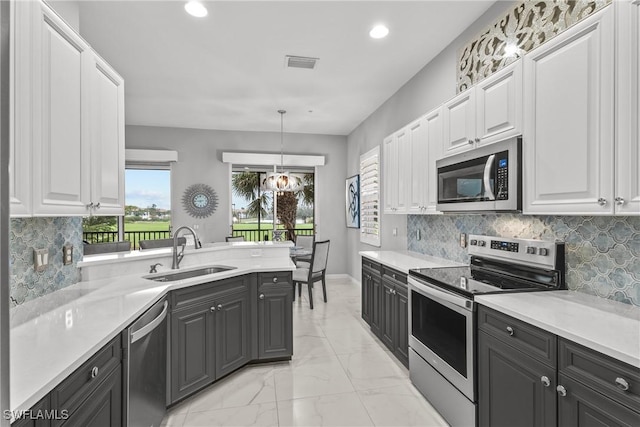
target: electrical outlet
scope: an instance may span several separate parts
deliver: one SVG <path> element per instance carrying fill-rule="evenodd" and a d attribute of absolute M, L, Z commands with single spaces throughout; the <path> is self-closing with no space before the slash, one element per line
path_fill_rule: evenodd
<path fill-rule="evenodd" d="M 461 233 L 460 236 L 460 245 L 462 248 L 466 248 L 466 233 Z"/>
<path fill-rule="evenodd" d="M 393 228 L 393 229 L 392 233 L 394 237 L 397 236 L 398 232 L 398 229 L 397 228 Z"/>
<path fill-rule="evenodd" d="M 63 246 L 63 265 L 69 265 L 73 263 L 73 246 L 70 244 L 68 244 Z"/>

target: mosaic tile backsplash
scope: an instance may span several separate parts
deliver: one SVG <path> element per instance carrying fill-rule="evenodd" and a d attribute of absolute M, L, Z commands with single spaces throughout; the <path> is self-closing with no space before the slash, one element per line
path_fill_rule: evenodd
<path fill-rule="evenodd" d="M 82 255 L 82 217 L 57 217 L 55 218 L 27 218 L 11 219 L 10 224 L 9 241 L 10 271 L 10 292 L 11 308 L 16 306 L 76 283 L 79 279 L 77 264 Z M 49 249 L 49 266 L 42 272 L 36 272 L 34 268 L 33 249 Z M 74 260 L 71 265 L 63 265 L 62 247 L 66 244 L 73 245 Z"/>
<path fill-rule="evenodd" d="M 408 240 L 408 250 L 466 263 L 470 260 L 467 251 L 459 245 L 459 233 L 493 235 L 507 237 L 528 238 L 546 240 L 563 240 L 566 244 L 566 281 L 569 289 L 633 305 L 640 306 L 640 217 L 587 217 L 565 216 L 533 216 L 513 214 L 485 214 L 477 215 L 408 216 L 407 224 Z M 416 240 L 417 229 L 421 232 L 422 240 Z"/>

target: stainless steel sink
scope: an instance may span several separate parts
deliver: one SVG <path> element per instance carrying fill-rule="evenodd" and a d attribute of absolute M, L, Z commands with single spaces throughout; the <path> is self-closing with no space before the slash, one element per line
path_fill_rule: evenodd
<path fill-rule="evenodd" d="M 196 269 L 172 272 L 164 274 L 149 276 L 144 276 L 145 279 L 151 280 L 159 282 L 168 282 L 192 278 L 207 275 L 213 274 L 226 271 L 235 269 L 237 267 L 219 266 L 209 266 Z"/>

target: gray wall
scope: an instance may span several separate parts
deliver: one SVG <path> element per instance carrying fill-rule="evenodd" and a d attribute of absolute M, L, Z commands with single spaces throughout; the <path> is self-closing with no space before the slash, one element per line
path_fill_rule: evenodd
<path fill-rule="evenodd" d="M 135 126 L 126 126 L 126 148 L 177 150 L 179 160 L 172 168 L 172 188 L 173 226 L 198 225 L 198 234 L 203 242 L 222 241 L 230 232 L 230 186 L 228 165 L 222 162 L 222 152 L 229 151 L 280 154 L 280 132 L 257 132 L 225 131 Z M 316 181 L 316 213 L 317 235 L 319 239 L 331 239 L 328 274 L 344 274 L 347 270 L 345 207 L 344 191 L 347 151 L 346 136 L 336 136 L 301 134 L 285 134 L 284 139 L 285 154 L 325 155 L 325 166 L 318 167 Z M 219 201 L 218 210 L 211 216 L 204 219 L 196 219 L 189 216 L 182 207 L 181 197 L 186 187 L 196 183 L 208 184 L 216 191 Z"/>
<path fill-rule="evenodd" d="M 498 1 L 481 17 L 420 71 L 351 133 L 348 137 L 347 177 L 358 173 L 360 155 L 383 142 L 383 138 L 422 115 L 432 110 L 456 94 L 456 67 L 458 50 L 515 3 L 508 1 Z M 382 215 L 381 222 L 381 250 L 407 250 L 407 215 Z M 362 250 L 374 250 L 379 249 L 359 242 L 359 232 L 350 228 L 347 232 L 348 252 L 348 273 L 355 278 L 360 277 L 360 259 L 358 252 Z M 393 229 L 397 229 L 397 236 L 393 236 Z"/>

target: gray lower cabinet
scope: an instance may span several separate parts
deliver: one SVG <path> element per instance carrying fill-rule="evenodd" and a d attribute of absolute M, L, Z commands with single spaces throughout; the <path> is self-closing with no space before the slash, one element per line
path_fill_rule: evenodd
<path fill-rule="evenodd" d="M 381 282 L 382 290 L 381 307 L 381 319 L 380 338 L 385 344 L 404 365 L 408 367 L 408 300 L 407 275 L 382 265 L 382 278 Z"/>
<path fill-rule="evenodd" d="M 479 305 L 477 350 L 478 366 L 478 412 L 479 426 L 640 426 L 640 368 L 632 366 L 486 307 Z"/>
<path fill-rule="evenodd" d="M 49 418 L 41 417 L 40 415 L 51 411 L 50 406 L 50 397 L 47 395 L 32 407 L 28 412 L 24 413 L 22 417 L 11 424 L 12 427 L 49 427 L 51 423 Z"/>
<path fill-rule="evenodd" d="M 251 360 L 251 287 L 252 275 L 246 275 L 178 290 L 173 292 L 171 298 L 171 335 L 170 340 L 171 402 L 175 402 L 187 396 L 247 363 Z"/>
<path fill-rule="evenodd" d="M 291 273 L 259 273 L 258 278 L 258 311 L 257 315 L 258 323 L 258 360 L 279 359 L 291 359 L 293 352 L 292 311 L 293 291 Z"/>
<path fill-rule="evenodd" d="M 377 336 L 381 338 L 382 306 L 382 288 L 381 273 L 382 267 L 380 264 L 363 257 L 362 260 L 362 304 L 361 308 L 363 320 L 369 324 L 373 333 Z"/>

